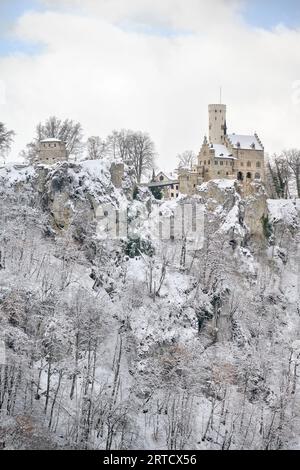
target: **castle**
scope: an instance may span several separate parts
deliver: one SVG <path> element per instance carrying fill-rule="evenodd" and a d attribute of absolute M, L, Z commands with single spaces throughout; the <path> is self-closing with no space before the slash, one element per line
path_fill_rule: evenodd
<path fill-rule="evenodd" d="M 181 193 L 191 195 L 195 193 L 198 185 L 212 179 L 235 179 L 246 184 L 255 180 L 259 180 L 264 181 L 264 148 L 257 134 L 249 135 L 227 134 L 226 113 L 226 105 L 222 104 L 211 104 L 208 106 L 209 116 L 209 138 L 205 137 L 197 159 L 197 164 L 191 169 L 181 169 L 178 176 L 179 184 L 179 189 Z"/>
<path fill-rule="evenodd" d="M 53 164 L 57 162 L 68 160 L 68 157 L 65 142 L 59 139 L 55 138 L 49 138 L 39 141 L 39 148 L 37 158 L 38 163 L 43 163 L 49 165 Z"/>

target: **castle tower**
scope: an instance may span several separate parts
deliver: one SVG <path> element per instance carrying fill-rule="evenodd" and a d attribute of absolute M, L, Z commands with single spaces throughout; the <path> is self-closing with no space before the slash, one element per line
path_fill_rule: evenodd
<path fill-rule="evenodd" d="M 48 139 L 41 140 L 39 146 L 38 158 L 38 162 L 50 165 L 61 161 L 68 160 L 66 148 L 66 144 L 62 140 L 54 138 L 46 138 Z"/>
<path fill-rule="evenodd" d="M 220 104 L 211 104 L 208 106 L 209 116 L 209 139 L 210 143 L 215 144 L 224 144 L 225 140 L 225 136 L 227 132 L 226 123 L 226 105 Z"/>

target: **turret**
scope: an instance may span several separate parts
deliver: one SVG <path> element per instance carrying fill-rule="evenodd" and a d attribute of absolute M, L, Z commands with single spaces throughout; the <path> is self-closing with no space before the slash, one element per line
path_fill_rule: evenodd
<path fill-rule="evenodd" d="M 209 139 L 210 143 L 215 144 L 224 144 L 227 131 L 226 120 L 226 105 L 220 104 L 211 104 L 208 106 L 209 114 Z"/>

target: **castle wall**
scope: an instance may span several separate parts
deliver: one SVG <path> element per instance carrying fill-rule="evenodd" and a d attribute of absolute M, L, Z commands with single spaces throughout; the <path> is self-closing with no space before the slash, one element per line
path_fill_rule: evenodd
<path fill-rule="evenodd" d="M 68 160 L 66 148 L 65 143 L 60 141 L 52 142 L 40 142 L 40 146 L 37 160 L 40 163 L 51 165 L 57 162 Z"/>

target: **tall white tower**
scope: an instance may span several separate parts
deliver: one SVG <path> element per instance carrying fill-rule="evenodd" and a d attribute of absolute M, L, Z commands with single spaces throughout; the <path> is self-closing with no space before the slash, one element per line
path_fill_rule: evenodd
<path fill-rule="evenodd" d="M 211 104 L 208 106 L 209 116 L 209 139 L 210 143 L 215 144 L 224 144 L 225 136 L 227 132 L 226 119 L 226 105 L 222 104 Z"/>

